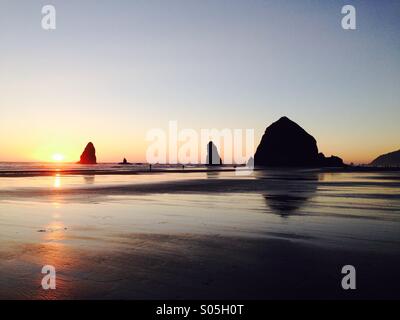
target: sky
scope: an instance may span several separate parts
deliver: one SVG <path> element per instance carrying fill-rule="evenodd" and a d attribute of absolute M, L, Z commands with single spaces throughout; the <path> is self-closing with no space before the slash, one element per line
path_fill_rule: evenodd
<path fill-rule="evenodd" d="M 342 157 L 346 162 L 367 163 L 380 154 L 400 149 L 400 36 L 400 1 L 393 1 L 229 0 L 136 0 L 122 1 L 0 0 L 0 161 L 51 161 L 54 154 L 62 154 L 65 161 L 76 161 L 88 141 L 95 143 L 99 162 L 120 161 L 123 157 L 136 162 L 144 161 L 149 144 L 145 135 L 153 128 L 168 129 L 168 121 L 177 121 L 179 129 L 254 129 L 256 146 L 268 125 L 286 115 L 317 138 L 319 150 L 328 156 L 332 154 Z M 356 7 L 357 30 L 344 30 L 341 26 L 341 9 L 346 3 Z M 56 30 L 46 30 L 41 27 L 42 7 L 48 3 L 56 7 Z"/>

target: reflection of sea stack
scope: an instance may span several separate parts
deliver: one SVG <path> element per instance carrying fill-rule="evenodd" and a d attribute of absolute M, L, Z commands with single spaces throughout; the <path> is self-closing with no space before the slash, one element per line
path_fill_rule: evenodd
<path fill-rule="evenodd" d="M 400 150 L 392 152 L 380 156 L 373 160 L 370 165 L 374 166 L 393 167 L 399 167 L 400 165 Z"/>
<path fill-rule="evenodd" d="M 217 148 L 213 142 L 211 141 L 210 141 L 207 146 L 207 153 L 206 164 L 209 165 L 222 165 L 222 160 L 219 155 Z"/>
<path fill-rule="evenodd" d="M 291 215 L 295 215 L 301 213 L 301 208 L 306 205 L 309 199 L 313 197 L 317 189 L 319 177 L 317 173 L 309 170 L 303 172 L 301 171 L 296 171 L 292 170 L 284 171 L 278 171 L 277 175 L 272 174 L 266 179 L 261 172 L 261 176 L 256 175 L 260 180 L 260 182 L 273 179 L 273 187 L 266 187 L 263 196 L 269 209 L 283 217 L 287 217 Z"/>
<path fill-rule="evenodd" d="M 80 161 L 77 163 L 82 164 L 96 164 L 97 162 L 95 151 L 95 148 L 92 142 L 89 142 L 85 148 L 81 156 L 80 157 Z"/>
<path fill-rule="evenodd" d="M 297 124 L 286 117 L 282 117 L 267 128 L 264 134 L 255 154 L 255 166 L 262 166 L 302 167 L 313 166 L 328 167 L 339 166 L 343 166 L 342 158 L 334 157 L 326 158 L 321 152 L 319 155 L 316 140 L 302 128 Z"/>

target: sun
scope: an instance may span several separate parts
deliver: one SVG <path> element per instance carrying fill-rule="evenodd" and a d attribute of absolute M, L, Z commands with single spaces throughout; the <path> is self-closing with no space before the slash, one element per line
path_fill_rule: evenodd
<path fill-rule="evenodd" d="M 54 153 L 52 157 L 53 161 L 59 162 L 64 160 L 64 155 L 57 153 L 55 155 Z"/>

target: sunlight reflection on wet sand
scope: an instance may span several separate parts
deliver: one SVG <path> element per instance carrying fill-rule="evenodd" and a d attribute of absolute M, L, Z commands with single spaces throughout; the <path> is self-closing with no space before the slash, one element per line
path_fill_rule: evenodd
<path fill-rule="evenodd" d="M 306 276 L 312 262 L 307 260 L 320 258 L 316 264 L 325 264 L 327 269 L 317 274 L 311 284 L 324 290 L 331 285 L 324 278 L 331 279 L 339 263 L 350 257 L 359 263 L 367 263 L 364 257 L 378 257 L 381 264 L 391 263 L 393 269 L 398 268 L 398 257 L 400 241 L 400 201 L 397 176 L 369 176 L 336 175 L 312 173 L 291 175 L 278 173 L 238 178 L 225 173 L 210 176 L 203 173 L 175 180 L 174 175 L 160 175 L 158 182 L 154 177 L 143 186 L 142 178 L 130 177 L 66 177 L 60 176 L 46 177 L 37 185 L 30 179 L 25 187 L 21 180 L 7 178 L 12 191 L 0 188 L 0 297 L 53 299 L 58 298 L 162 298 L 189 297 L 290 297 L 291 284 L 276 276 L 277 270 L 287 270 L 293 273 L 289 265 L 282 266 L 283 261 L 292 260 L 300 277 Z M 39 285 L 43 275 L 39 272 L 44 264 L 54 265 L 57 270 L 57 291 L 43 291 Z M 263 286 L 278 286 L 279 281 L 287 291 L 266 292 Z M 320 291 L 317 295 L 340 296 L 339 292 Z M 20 188 L 27 192 L 39 192 L 33 196 L 21 197 Z M 383 271 L 378 263 L 370 272 L 370 276 Z M 237 278 L 237 283 L 229 283 L 227 276 Z M 264 274 L 269 268 L 275 272 L 271 277 Z M 310 252 L 320 252 L 315 258 Z M 389 270 L 385 270 L 387 277 L 391 275 Z M 10 293 L 10 287 L 18 288 Z M 70 194 L 75 187 L 78 192 Z"/>

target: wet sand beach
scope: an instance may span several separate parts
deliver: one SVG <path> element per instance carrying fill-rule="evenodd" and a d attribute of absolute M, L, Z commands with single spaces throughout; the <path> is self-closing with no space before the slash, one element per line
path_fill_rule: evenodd
<path fill-rule="evenodd" d="M 248 176 L 238 176 L 232 171 L 189 172 L 184 174 L 175 172 L 131 175 L 66 175 L 0 178 L 0 299 L 251 299 L 400 298 L 400 292 L 400 179 L 399 172 L 329 172 L 321 170 L 260 170 Z M 357 269 L 357 290 L 346 291 L 341 288 L 341 267 L 350 264 Z M 57 290 L 44 291 L 41 286 L 41 267 L 52 264 L 57 270 Z"/>

